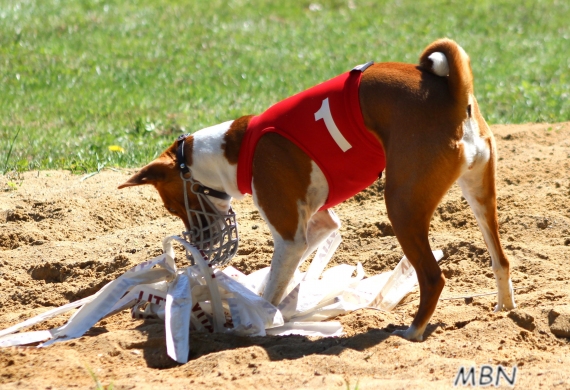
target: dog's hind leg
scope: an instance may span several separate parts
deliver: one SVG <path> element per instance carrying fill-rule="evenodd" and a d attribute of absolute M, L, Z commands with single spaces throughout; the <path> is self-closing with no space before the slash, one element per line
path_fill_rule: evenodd
<path fill-rule="evenodd" d="M 488 249 L 492 260 L 492 267 L 495 277 L 498 290 L 498 303 L 494 311 L 509 310 L 516 308 L 510 275 L 510 268 L 509 261 L 503 250 L 499 239 L 495 181 L 496 149 L 493 135 L 489 132 L 488 137 L 480 139 L 484 142 L 485 153 L 480 153 L 478 159 L 473 162 L 471 167 L 458 180 L 464 196 L 474 213 Z M 481 125 L 486 126 L 482 121 Z"/>
<path fill-rule="evenodd" d="M 460 154 L 460 148 L 454 147 L 453 142 L 431 139 L 427 133 L 423 139 L 418 139 L 413 142 L 394 142 L 387 149 L 386 185 L 385 196 L 388 215 L 395 233 L 404 253 L 416 270 L 420 291 L 420 301 L 417 313 L 410 327 L 404 331 L 394 332 L 409 340 L 421 341 L 425 330 L 434 312 L 440 295 L 445 285 L 445 278 L 432 252 L 428 237 L 431 218 L 438 204 L 446 192 L 457 179 L 461 171 L 461 166 L 457 164 Z M 400 156 L 411 156 L 404 159 Z M 422 133 L 418 132 L 418 138 Z"/>
<path fill-rule="evenodd" d="M 428 238 L 429 223 L 434 209 L 439 201 L 439 197 L 427 207 L 415 204 L 416 200 L 409 194 L 418 192 L 417 188 L 406 188 L 390 189 L 388 185 L 388 172 L 387 175 L 386 200 L 388 214 L 394 231 L 404 253 L 416 270 L 420 291 L 420 301 L 417 313 L 410 327 L 404 331 L 396 330 L 395 333 L 409 340 L 421 341 L 426 327 L 432 316 L 445 283 L 445 279 L 431 250 Z"/>

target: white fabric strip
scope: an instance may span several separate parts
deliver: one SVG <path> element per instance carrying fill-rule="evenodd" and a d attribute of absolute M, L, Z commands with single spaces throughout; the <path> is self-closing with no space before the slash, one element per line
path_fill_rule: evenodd
<path fill-rule="evenodd" d="M 339 233 L 334 231 L 321 245 L 307 273 L 303 274 L 299 272 L 290 286 L 291 291 L 278 309 L 258 295 L 262 290 L 269 267 L 247 276 L 230 266 L 222 272 L 209 266 L 197 249 L 179 237 L 168 237 L 163 242 L 164 254 L 154 259 L 137 265 L 90 297 L 51 310 L 0 332 L 0 347 L 23 345 L 47 340 L 42 346 L 47 346 L 55 342 L 80 337 L 100 319 L 125 308 L 149 303 L 143 314 L 165 319 L 167 354 L 178 363 L 187 363 L 190 349 L 189 340 L 191 325 L 195 331 L 231 332 L 241 336 L 286 335 L 291 334 L 326 337 L 341 336 L 343 327 L 337 322 L 322 322 L 332 317 L 365 307 L 372 307 L 382 310 L 390 310 L 407 294 L 417 286 L 417 277 L 409 261 L 404 257 L 393 271 L 365 278 L 362 266 L 358 263 L 356 267 L 342 264 L 323 271 L 341 241 Z M 12 334 L 17 331 L 73 309 L 82 306 L 64 326 L 50 330 Z M 174 262 L 173 239 L 179 242 L 192 252 L 197 264 L 178 272 Z M 436 250 L 434 255 L 438 261 L 444 254 Z"/>
<path fill-rule="evenodd" d="M 190 349 L 189 331 L 190 332 L 190 321 L 192 305 L 192 296 L 191 296 L 189 279 L 185 272 L 177 275 L 173 282 L 169 286 L 166 298 L 165 319 L 165 326 L 167 353 L 171 358 L 179 363 L 187 363 Z"/>

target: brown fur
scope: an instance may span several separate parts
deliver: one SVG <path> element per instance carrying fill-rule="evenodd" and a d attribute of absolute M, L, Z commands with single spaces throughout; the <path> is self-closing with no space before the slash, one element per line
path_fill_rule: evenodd
<path fill-rule="evenodd" d="M 241 143 L 249 122 L 254 115 L 250 115 L 241 117 L 234 121 L 226 134 L 224 138 L 224 143 L 221 145 L 224 151 L 224 155 L 230 164 L 237 165 L 239 157 L 239 152 Z"/>
<path fill-rule="evenodd" d="M 311 160 L 302 150 L 289 140 L 275 133 L 269 133 L 260 139 L 254 155 L 253 168 L 254 185 L 256 190 L 259 205 L 265 212 L 267 219 L 284 239 L 293 241 L 298 228 L 298 202 L 306 203 L 307 190 L 310 184 Z"/>
<path fill-rule="evenodd" d="M 183 182 L 180 177 L 180 172 L 175 163 L 176 149 L 177 143 L 174 143 L 150 164 L 144 167 L 134 175 L 126 182 L 122 184 L 117 188 L 121 189 L 127 187 L 148 184 L 155 186 L 163 202 L 166 209 L 172 214 L 182 219 L 187 229 L 190 229 L 186 211 L 183 193 Z M 192 140 L 190 137 L 185 143 L 186 147 L 185 149 L 186 161 L 192 161 Z M 193 197 L 189 197 L 189 203 L 191 207 L 198 208 L 199 204 L 197 198 Z"/>

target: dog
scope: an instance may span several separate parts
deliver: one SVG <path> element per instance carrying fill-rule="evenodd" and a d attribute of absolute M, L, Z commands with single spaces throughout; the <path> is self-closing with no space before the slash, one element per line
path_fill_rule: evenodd
<path fill-rule="evenodd" d="M 420 288 L 419 308 L 410 327 L 394 332 L 408 340 L 420 341 L 436 307 L 445 279 L 432 253 L 428 239 L 430 220 L 438 204 L 451 185 L 457 181 L 475 216 L 490 254 L 498 291 L 497 311 L 515 309 L 509 262 L 501 244 L 498 229 L 495 180 L 497 155 L 494 137 L 479 109 L 473 90 L 473 78 L 469 57 L 455 41 L 444 38 L 431 43 L 421 54 L 418 65 L 390 62 L 364 65 L 310 89 L 307 98 L 303 93 L 284 100 L 260 115 L 246 116 L 182 136 L 156 159 L 135 174 L 118 188 L 148 184 L 155 185 L 167 210 L 182 219 L 188 231 L 198 231 L 216 225 L 218 234 L 232 214 L 230 201 L 252 193 L 254 203 L 269 227 L 275 242 L 269 277 L 263 297 L 275 305 L 279 303 L 298 265 L 311 254 L 330 233 L 340 227 L 340 222 L 330 208 L 368 186 L 385 170 L 385 199 L 389 220 L 404 253 L 416 270 Z M 213 245 L 220 239 L 207 232 L 193 235 Z M 231 239 L 223 262 L 235 254 L 236 246 Z M 205 214 L 222 216 L 217 220 L 209 220 Z M 288 127 L 292 135 L 282 130 Z M 197 214 L 191 210 L 203 210 Z"/>

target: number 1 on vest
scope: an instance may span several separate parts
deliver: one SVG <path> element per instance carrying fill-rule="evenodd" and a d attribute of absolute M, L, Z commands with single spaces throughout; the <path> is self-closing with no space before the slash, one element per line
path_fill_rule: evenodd
<path fill-rule="evenodd" d="M 319 110 L 315 114 L 315 121 L 323 119 L 326 127 L 328 131 L 334 140 L 344 153 L 352 147 L 350 143 L 346 140 L 336 125 L 332 116 L 330 109 L 329 102 L 328 98 L 323 100 L 322 105 Z"/>

